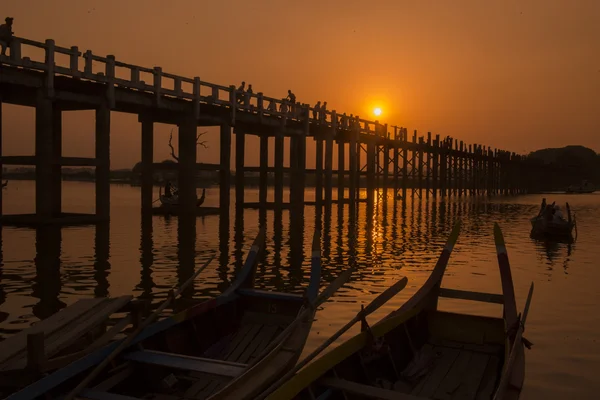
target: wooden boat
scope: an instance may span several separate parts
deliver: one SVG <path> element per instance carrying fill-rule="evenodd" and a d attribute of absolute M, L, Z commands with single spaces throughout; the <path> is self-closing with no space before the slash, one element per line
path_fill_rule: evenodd
<path fill-rule="evenodd" d="M 531 235 L 534 236 L 545 236 L 570 237 L 574 228 L 576 228 L 576 220 L 575 216 L 571 214 L 570 206 L 566 202 L 567 218 L 565 219 L 559 207 L 553 203 L 549 205 L 546 204 L 546 200 L 544 197 L 539 214 L 530 220 L 532 226 Z"/>
<path fill-rule="evenodd" d="M 162 190 L 163 189 L 159 188 L 159 198 L 161 205 L 168 206 L 179 206 L 178 197 L 178 189 L 175 188 L 175 192 L 172 196 L 167 196 L 162 194 Z M 196 207 L 200 207 L 204 203 L 205 199 L 205 194 L 206 190 L 204 187 L 201 197 L 196 200 Z"/>
<path fill-rule="evenodd" d="M 310 282 L 304 295 L 282 293 L 255 289 L 253 285 L 258 251 L 264 240 L 264 231 L 260 231 L 244 265 L 233 284 L 221 295 L 147 327 L 131 343 L 122 354 L 115 358 L 111 368 L 103 372 L 74 398 L 131 400 L 138 399 L 217 398 L 242 399 L 241 391 L 249 396 L 261 390 L 294 365 L 300 355 L 312 324 L 315 309 L 305 314 L 269 353 L 263 351 L 296 316 L 303 311 L 306 303 L 314 301 L 317 295 L 321 272 L 319 244 L 319 232 L 315 233 Z M 9 397 L 15 400 L 34 399 L 41 395 L 51 398 L 63 398 L 86 377 L 92 367 L 97 366 L 117 348 L 117 344 L 101 349 L 42 379 Z"/>
<path fill-rule="evenodd" d="M 533 284 L 522 319 L 517 313 L 510 268 L 500 228 L 495 225 L 495 236 L 503 291 L 502 295 L 441 288 L 441 282 L 452 250 L 459 234 L 460 224 L 456 224 L 428 280 L 404 305 L 371 327 L 364 319 L 361 332 L 310 364 L 286 381 L 286 375 L 256 399 L 342 399 L 365 398 L 390 399 L 492 399 L 518 399 L 524 380 L 524 358 L 523 343 L 530 344 L 522 335 L 532 292 Z M 503 318 L 484 317 L 440 311 L 436 308 L 440 297 L 504 304 Z"/>

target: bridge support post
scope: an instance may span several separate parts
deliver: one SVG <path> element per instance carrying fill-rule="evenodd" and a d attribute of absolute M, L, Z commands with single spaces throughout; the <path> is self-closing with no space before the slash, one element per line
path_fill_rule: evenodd
<path fill-rule="evenodd" d="M 220 168 L 219 172 L 220 178 L 220 199 L 219 199 L 221 211 L 221 219 L 224 215 L 229 216 L 230 201 L 231 159 L 231 127 L 227 124 L 222 124 L 220 127 Z"/>
<path fill-rule="evenodd" d="M 103 220 L 109 220 L 110 212 L 110 121 L 110 110 L 106 104 L 96 110 L 96 147 L 95 152 L 97 161 L 96 172 L 96 215 Z"/>
<path fill-rule="evenodd" d="M 289 157 L 289 171 L 288 175 L 289 183 L 289 197 L 290 207 L 295 210 L 297 209 L 299 196 L 299 186 L 298 182 L 299 176 L 298 177 L 299 152 L 300 148 L 299 143 L 299 138 L 296 136 L 290 136 Z"/>
<path fill-rule="evenodd" d="M 345 201 L 345 142 L 340 138 L 338 142 L 338 174 L 337 180 L 338 192 L 337 196 L 338 200 L 338 207 L 342 209 Z"/>
<path fill-rule="evenodd" d="M 195 221 L 196 196 L 196 165 L 197 147 L 196 143 L 197 127 L 195 119 L 191 117 L 186 117 L 178 124 L 178 133 L 179 161 L 178 165 L 179 213 L 179 219 L 178 224 L 181 225 L 183 220 L 192 219 Z"/>
<path fill-rule="evenodd" d="M 44 96 L 41 90 L 38 94 L 36 109 L 36 123 L 35 146 L 36 170 L 35 168 L 36 184 L 36 214 L 38 218 L 45 219 L 50 219 L 53 215 L 54 208 L 53 201 L 55 200 L 52 174 L 53 172 L 52 162 L 53 152 L 53 131 L 54 125 L 53 121 L 54 113 L 52 101 Z"/>
<path fill-rule="evenodd" d="M 235 158 L 235 182 L 236 204 L 236 212 L 243 212 L 244 200 L 244 193 L 245 187 L 244 183 L 245 171 L 244 173 L 245 165 L 245 132 L 241 131 L 238 129 L 234 128 L 235 138 L 236 157 Z"/>
<path fill-rule="evenodd" d="M 268 188 L 268 175 L 269 153 L 269 137 L 263 134 L 260 138 L 260 162 L 259 197 L 259 201 L 261 206 L 261 210 L 264 210 L 266 205 L 267 200 Z"/>
<path fill-rule="evenodd" d="M 52 198 L 52 216 L 56 218 L 60 217 L 62 212 L 62 168 L 61 164 L 62 150 L 62 112 L 54 103 L 52 113 L 52 160 L 53 160 L 50 184 L 52 188 L 51 194 Z"/>
<path fill-rule="evenodd" d="M 358 179 L 357 178 L 358 174 L 357 157 L 358 131 L 359 129 L 355 128 L 350 131 L 349 154 L 349 200 L 351 205 L 350 210 L 355 212 L 356 208 L 355 205 L 358 201 L 357 190 Z"/>
<path fill-rule="evenodd" d="M 298 206 L 299 215 L 303 215 L 304 211 L 305 195 L 306 171 L 306 140 L 307 140 L 305 136 L 299 136 L 298 139 L 298 158 L 297 162 L 298 178 Z"/>
<path fill-rule="evenodd" d="M 3 182 L 2 177 L 3 166 L 2 161 L 2 146 L 3 134 L 2 130 L 3 120 L 3 104 L 1 94 L 0 96 L 0 182 Z M 2 188 L 0 188 L 0 218 L 3 214 L 3 203 Z"/>
<path fill-rule="evenodd" d="M 148 213 L 151 211 L 153 202 L 153 163 L 154 157 L 153 153 L 154 147 L 153 143 L 154 139 L 153 129 L 154 123 L 152 119 L 147 115 L 143 115 L 140 119 L 142 127 L 141 137 L 141 197 L 142 213 Z"/>
<path fill-rule="evenodd" d="M 316 141 L 316 155 L 315 168 L 316 172 L 315 181 L 315 198 L 317 213 L 321 213 L 321 208 L 323 204 L 323 144 L 324 144 L 322 139 L 318 138 Z"/>
<path fill-rule="evenodd" d="M 432 181 L 432 194 L 434 199 L 436 199 L 438 194 L 439 182 L 438 183 L 439 177 L 439 135 L 436 135 L 433 143 L 432 152 L 429 156 L 433 158 L 432 163 L 432 175 L 431 173 Z"/>
<path fill-rule="evenodd" d="M 274 175 L 275 181 L 274 195 L 275 209 L 280 210 L 282 209 L 283 199 L 283 172 L 284 150 L 284 139 L 283 132 L 278 132 L 275 137 L 275 143 L 274 166 L 275 171 Z"/>
<path fill-rule="evenodd" d="M 376 144 L 370 140 L 367 144 L 367 154 L 366 158 L 367 166 L 367 198 L 368 208 L 373 208 L 374 202 L 374 197 L 376 188 L 375 185 L 375 179 L 376 158 L 375 160 L 376 152 Z"/>
<path fill-rule="evenodd" d="M 327 133 L 325 148 L 325 191 L 324 195 L 325 199 L 325 207 L 330 208 L 332 204 L 332 179 L 333 171 L 332 173 L 333 155 L 333 142 L 335 131 L 331 131 Z"/>

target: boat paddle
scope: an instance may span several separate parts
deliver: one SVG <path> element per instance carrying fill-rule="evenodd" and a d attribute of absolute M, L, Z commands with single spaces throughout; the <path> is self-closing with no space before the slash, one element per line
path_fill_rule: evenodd
<path fill-rule="evenodd" d="M 248 369 L 260 361 L 289 336 L 290 333 L 312 312 L 329 298 L 340 288 L 347 282 L 355 268 L 351 267 L 346 270 L 337 277 L 317 298 L 299 313 L 295 320 L 291 323 L 255 358 L 253 360 L 248 366 Z"/>
<path fill-rule="evenodd" d="M 316 357 L 320 353 L 356 323 L 375 311 L 392 298 L 405 287 L 408 281 L 406 277 L 403 278 L 387 289 L 379 295 L 370 303 L 359 311 L 354 318 L 345 325 L 300 362 L 291 370 L 273 384 L 257 397 L 259 399 L 264 399 L 280 387 L 283 383 L 289 379 L 297 372 Z"/>
<path fill-rule="evenodd" d="M 497 400 L 502 399 L 507 386 L 508 386 L 511 375 L 512 366 L 515 362 L 517 353 L 522 350 L 518 348 L 524 338 L 522 337 L 533 293 L 534 288 L 534 284 L 532 281 L 525 306 L 519 326 L 508 361 L 504 369 L 501 379 L 494 396 L 492 400 Z"/>
<path fill-rule="evenodd" d="M 142 332 L 144 328 L 154 321 L 165 308 L 169 306 L 171 302 L 191 284 L 194 280 L 210 263 L 214 259 L 215 255 L 214 253 L 197 271 L 174 292 L 173 293 L 174 286 L 169 292 L 167 299 L 132 332 L 99 364 L 63 399 L 66 400 L 71 400 L 76 396 L 123 350 L 131 343 L 136 336 Z"/>

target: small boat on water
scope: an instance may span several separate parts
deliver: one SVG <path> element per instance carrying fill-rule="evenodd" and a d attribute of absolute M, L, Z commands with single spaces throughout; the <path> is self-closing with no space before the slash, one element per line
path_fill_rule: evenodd
<path fill-rule="evenodd" d="M 293 294 L 254 289 L 254 278 L 257 262 L 257 256 L 265 240 L 265 234 L 262 229 L 254 242 L 246 261 L 235 281 L 223 294 L 146 327 L 126 345 L 115 343 L 78 360 L 11 395 L 8 399 L 17 400 L 43 398 L 112 399 L 128 400 L 143 399 L 249 399 L 294 366 L 302 351 L 313 322 L 321 273 L 320 250 L 320 233 L 316 230 L 313 242 L 310 281 L 304 294 Z M 121 355 L 113 355 L 120 350 L 118 346 L 123 347 Z"/>
<path fill-rule="evenodd" d="M 179 202 L 177 189 L 175 189 L 173 194 L 169 196 L 162 194 L 162 189 L 159 193 L 159 199 L 156 200 L 161 202 L 160 206 L 151 208 L 154 215 L 179 215 Z M 205 200 L 206 194 L 205 196 L 206 189 L 203 189 L 201 197 L 197 199 L 195 211 L 196 216 L 216 215 L 220 214 L 221 210 L 219 207 L 201 207 Z"/>
<path fill-rule="evenodd" d="M 161 189 L 159 189 L 159 198 L 161 205 L 170 206 L 179 206 L 178 190 L 176 188 L 171 195 L 163 194 Z M 196 207 L 200 207 L 204 203 L 206 195 L 206 190 L 204 187 L 203 189 L 201 197 L 197 199 L 196 203 Z"/>
<path fill-rule="evenodd" d="M 596 190 L 595 186 L 588 181 L 584 179 L 580 185 L 572 185 L 567 188 L 566 193 L 571 194 L 587 194 L 595 192 Z"/>
<path fill-rule="evenodd" d="M 363 317 L 361 332 L 302 369 L 303 360 L 256 399 L 284 400 L 289 399 L 347 399 L 362 398 L 387 399 L 517 399 L 523 386 L 525 369 L 524 346 L 530 347 L 531 343 L 522 337 L 533 289 L 533 283 L 522 316 L 517 311 L 510 267 L 502 233 L 496 223 L 494 231 L 503 295 L 441 288 L 441 282 L 451 253 L 459 234 L 460 224 L 457 222 L 428 280 L 405 304 L 371 327 Z M 503 317 L 487 317 L 440 311 L 437 307 L 439 297 L 503 304 L 504 308 Z"/>
<path fill-rule="evenodd" d="M 566 202 L 567 218 L 564 217 L 562 211 L 559 206 L 554 203 L 550 204 L 546 204 L 546 200 L 544 197 L 538 215 L 530 220 L 532 227 L 531 236 L 546 236 L 567 237 L 571 237 L 573 229 L 576 228 L 576 219 L 574 214 L 572 215 L 570 207 Z"/>

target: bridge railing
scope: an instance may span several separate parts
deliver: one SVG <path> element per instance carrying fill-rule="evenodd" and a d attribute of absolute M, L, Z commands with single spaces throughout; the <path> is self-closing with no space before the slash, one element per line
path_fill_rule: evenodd
<path fill-rule="evenodd" d="M 237 90 L 236 86 L 225 86 L 202 81 L 197 77 L 191 78 L 165 72 L 159 67 L 148 68 L 127 63 L 117 60 L 114 55 L 101 56 L 94 54 L 89 50 L 82 53 L 77 46 L 67 47 L 57 46 L 51 38 L 43 43 L 19 37 L 15 37 L 11 43 L 9 56 L 0 56 L 0 63 L 22 68 L 45 72 L 45 86 L 50 96 L 54 94 L 54 78 L 60 75 L 102 83 L 107 85 L 107 98 L 111 107 L 115 107 L 115 86 L 153 94 L 155 105 L 160 106 L 163 97 L 172 97 L 192 102 L 196 118 L 200 117 L 200 109 L 203 104 L 225 108 L 230 113 L 233 125 L 238 111 L 255 114 L 260 118 L 280 119 L 282 125 L 289 121 L 301 122 L 307 135 L 311 125 L 320 125 L 339 131 L 352 131 L 359 134 L 376 136 L 393 140 L 408 142 L 408 136 L 404 127 L 398 135 L 397 129 L 392 133 L 386 124 L 337 113 L 335 110 L 316 110 L 308 104 L 291 104 L 285 99 L 278 99 L 266 96 L 261 93 L 249 93 Z M 522 161 L 522 156 L 513 153 L 482 148 L 474 145 L 472 155 L 499 156 L 500 160 L 507 158 Z M 458 143 L 449 137 L 449 141 L 440 141 L 439 148 L 458 151 Z M 35 60 L 25 54 L 33 53 L 42 49 L 44 54 L 41 60 Z M 68 61 L 60 62 L 66 57 Z M 418 142 L 413 136 L 413 142 Z"/>

